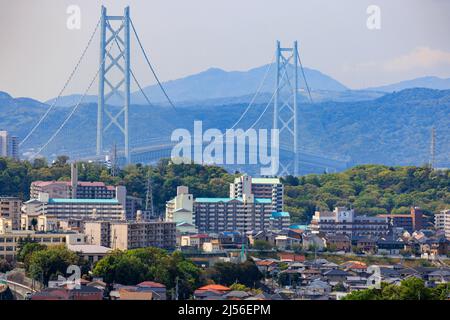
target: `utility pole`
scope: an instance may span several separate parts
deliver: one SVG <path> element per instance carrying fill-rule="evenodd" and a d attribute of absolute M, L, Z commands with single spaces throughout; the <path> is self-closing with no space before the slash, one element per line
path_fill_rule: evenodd
<path fill-rule="evenodd" d="M 175 294 L 175 300 L 179 300 L 179 277 L 176 277 L 176 281 Z"/>

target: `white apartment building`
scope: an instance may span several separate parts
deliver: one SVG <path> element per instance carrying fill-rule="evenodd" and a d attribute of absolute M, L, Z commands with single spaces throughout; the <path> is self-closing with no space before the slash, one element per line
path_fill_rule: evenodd
<path fill-rule="evenodd" d="M 279 178 L 253 178 L 247 175 L 243 175 L 235 179 L 234 183 L 230 183 L 230 198 L 242 198 L 244 193 L 249 193 L 253 194 L 255 198 L 271 199 L 273 204 L 272 211 L 277 212 L 283 212 L 284 199 L 283 197 L 284 187 Z"/>
<path fill-rule="evenodd" d="M 124 250 L 149 247 L 156 247 L 168 249 L 173 249 L 176 245 L 176 224 L 172 222 L 162 221 L 147 221 L 141 220 L 141 213 L 138 213 L 138 218 L 134 221 L 109 221 L 99 220 L 85 221 L 84 226 L 84 231 L 88 243 L 108 247 L 115 249 Z"/>
<path fill-rule="evenodd" d="M 177 229 L 182 233 L 196 233 L 197 231 L 194 220 L 194 200 L 193 195 L 189 193 L 188 187 L 184 186 L 177 186 L 177 196 L 171 200 L 166 202 L 166 211 L 165 220 L 169 222 L 175 222 L 177 225 Z"/>
<path fill-rule="evenodd" d="M 439 211 L 441 212 L 435 214 L 435 226 L 436 230 L 439 230 L 444 231 L 445 237 L 450 240 L 450 209 L 446 209 L 446 210 Z"/>
<path fill-rule="evenodd" d="M 28 222 L 26 226 L 22 225 L 21 229 L 30 228 L 29 224 L 33 219 L 43 215 L 52 217 L 59 220 L 75 219 L 79 219 L 83 220 L 90 219 L 94 216 L 107 220 L 117 220 L 122 219 L 125 215 L 124 207 L 117 198 L 111 199 L 78 199 L 56 198 L 50 198 L 48 194 L 44 193 L 40 193 L 37 199 L 32 199 L 24 203 L 22 209 L 23 215 L 22 213 L 23 220 Z"/>
<path fill-rule="evenodd" d="M 270 220 L 272 216 L 272 203 L 270 199 L 253 198 L 253 196 L 247 197 L 244 194 L 244 198 L 196 198 L 194 203 L 195 223 L 200 232 L 217 233 L 228 231 L 237 231 L 241 232 L 267 230 L 270 226 Z"/>
<path fill-rule="evenodd" d="M 278 178 L 259 178 L 253 179 L 249 176 L 243 175 L 230 184 L 230 197 L 224 198 L 195 198 L 188 192 L 188 187 L 183 186 L 177 187 L 177 196 L 166 203 L 166 221 L 172 221 L 177 223 L 177 229 L 182 232 L 187 230 L 192 225 L 196 226 L 196 231 L 204 233 L 217 233 L 229 231 L 237 231 L 242 232 L 267 230 L 271 228 L 283 229 L 290 225 L 290 217 L 288 213 L 276 210 L 283 207 L 283 186 Z"/>
<path fill-rule="evenodd" d="M 18 137 L 10 135 L 8 131 L 2 130 L 0 130 L 0 157 L 9 157 L 16 160 L 19 160 L 19 142 Z"/>
<path fill-rule="evenodd" d="M 19 229 L 20 220 L 21 214 L 21 208 L 22 202 L 19 198 L 15 197 L 12 197 L 0 196 L 0 218 L 7 218 L 11 219 L 12 229 L 16 230 Z"/>
<path fill-rule="evenodd" d="M 388 218 L 384 217 L 371 217 L 364 215 L 359 216 L 355 214 L 353 209 L 348 209 L 344 207 L 336 207 L 332 212 L 328 211 L 316 211 L 312 219 L 310 226 L 312 233 L 331 234 L 345 234 L 351 237 L 356 236 L 372 235 L 377 236 L 387 235 L 389 232 L 389 225 Z"/>
<path fill-rule="evenodd" d="M 2 230 L 0 227 L 0 259 L 5 259 L 10 261 L 15 259 L 19 249 L 20 241 L 26 239 L 48 246 L 52 246 L 64 244 L 84 244 L 84 235 L 82 234 L 71 232 L 41 232 L 17 230 Z"/>

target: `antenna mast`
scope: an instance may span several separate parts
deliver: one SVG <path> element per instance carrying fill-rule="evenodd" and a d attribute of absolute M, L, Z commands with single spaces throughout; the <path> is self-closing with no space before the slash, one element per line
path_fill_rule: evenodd
<path fill-rule="evenodd" d="M 153 196 L 152 183 L 151 179 L 150 168 L 148 172 L 146 191 L 145 210 L 147 218 L 152 217 L 154 217 L 154 209 Z"/>
<path fill-rule="evenodd" d="M 111 154 L 111 176 L 115 177 L 116 175 L 117 177 L 117 168 L 118 170 L 117 161 L 117 144 L 114 142 Z"/>

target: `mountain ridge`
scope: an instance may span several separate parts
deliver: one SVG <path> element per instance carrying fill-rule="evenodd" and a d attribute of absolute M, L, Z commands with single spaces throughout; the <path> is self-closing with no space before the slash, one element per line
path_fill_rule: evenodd
<path fill-rule="evenodd" d="M 435 89 L 408 89 L 382 96 L 372 100 L 344 102 L 328 101 L 311 103 L 306 100 L 299 104 L 299 134 L 303 148 L 324 156 L 334 154 L 351 158 L 353 164 L 369 163 L 391 165 L 421 165 L 428 162 L 431 128 L 435 127 L 437 136 L 436 143 L 436 158 L 439 165 L 450 167 L 448 155 L 450 150 L 450 90 L 436 90 Z M 152 139 L 168 139 L 175 128 L 185 128 L 191 131 L 194 120 L 202 120 L 205 128 L 216 128 L 223 130 L 232 126 L 249 104 L 237 100 L 231 103 L 229 99 L 225 99 L 222 104 L 217 100 L 215 105 L 208 102 L 186 105 L 176 111 L 163 106 L 130 105 L 130 121 L 133 125 L 131 136 L 132 146 L 141 145 Z M 63 153 L 70 155 L 80 149 L 95 150 L 96 114 L 96 103 L 88 103 L 82 105 L 51 145 L 45 151 L 44 155 L 48 157 Z M 10 131 L 20 139 L 24 137 L 46 110 L 48 106 L 31 99 L 27 100 L 1 99 L 7 95 L 0 93 L 0 127 Z M 63 121 L 72 108 L 56 107 L 48 117 L 24 145 L 21 151 L 27 151 L 43 144 Z M 256 101 L 238 127 L 244 129 L 249 127 L 265 108 L 265 101 Z M 105 146 L 110 146 L 116 141 L 122 141 L 119 132 L 112 128 L 105 140 Z M 271 128 L 273 110 L 269 108 L 266 115 L 261 118 L 258 127 Z M 119 107 L 113 107 L 114 112 L 118 112 Z"/>

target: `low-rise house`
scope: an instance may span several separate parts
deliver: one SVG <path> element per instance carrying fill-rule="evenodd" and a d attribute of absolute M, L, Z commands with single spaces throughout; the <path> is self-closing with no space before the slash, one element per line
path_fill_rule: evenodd
<path fill-rule="evenodd" d="M 227 300 L 243 300 L 250 297 L 251 295 L 251 294 L 245 291 L 242 291 L 234 290 L 224 294 L 223 298 L 224 297 Z"/>
<path fill-rule="evenodd" d="M 421 252 L 422 254 L 426 254 L 430 256 L 434 256 L 447 255 L 448 251 L 448 247 L 449 241 L 445 237 L 441 237 L 439 238 L 434 238 L 426 240 L 425 242 L 421 244 L 420 249 L 421 247 Z"/>
<path fill-rule="evenodd" d="M 422 274 L 419 271 L 409 267 L 407 268 L 403 268 L 396 270 L 400 277 L 400 278 L 404 279 L 403 278 L 411 277 L 422 278 Z"/>
<path fill-rule="evenodd" d="M 450 282 L 450 270 L 442 269 L 441 269 L 429 273 L 427 276 L 428 281 L 437 284 L 444 284 Z"/>
<path fill-rule="evenodd" d="M 148 292 L 152 292 L 153 294 L 153 300 L 165 300 L 167 299 L 166 294 L 166 286 L 163 284 L 157 282 L 149 281 L 145 281 L 138 284 L 137 285 L 138 290 Z"/>
<path fill-rule="evenodd" d="M 148 301 L 153 300 L 153 292 L 151 291 L 141 291 L 136 288 L 125 288 L 127 287 L 119 289 L 119 299 L 117 300 L 144 300 Z"/>
<path fill-rule="evenodd" d="M 316 234 L 308 233 L 307 235 L 306 233 L 302 235 L 302 246 L 303 250 L 310 250 L 323 251 L 326 245 L 325 239 L 324 239 Z"/>
<path fill-rule="evenodd" d="M 261 230 L 257 231 L 250 231 L 246 232 L 246 236 L 248 240 L 248 243 L 253 246 L 255 243 L 255 241 L 265 241 L 273 245 L 275 242 L 275 237 L 279 235 L 279 233 L 272 230 Z"/>
<path fill-rule="evenodd" d="M 349 252 L 351 251 L 351 241 L 349 237 L 345 234 L 327 234 L 325 237 L 326 245 L 327 249 L 332 250 L 342 251 Z"/>
<path fill-rule="evenodd" d="M 46 288 L 38 292 L 31 295 L 31 300 L 103 300 L 103 291 L 95 287 L 85 285 L 81 285 L 81 286 L 69 289 L 64 287 L 50 288 Z"/>
<path fill-rule="evenodd" d="M 338 269 L 335 269 L 327 271 L 323 274 L 330 284 L 332 283 L 345 282 L 350 274 L 348 272 Z"/>
<path fill-rule="evenodd" d="M 298 291 L 299 296 L 304 299 L 321 300 L 328 300 L 329 298 L 329 294 L 331 291 L 331 287 L 328 283 L 324 281 L 319 279 L 316 279 L 312 281 L 311 280 L 310 284 L 304 287 L 301 287 Z"/>
<path fill-rule="evenodd" d="M 382 238 L 377 241 L 378 254 L 398 255 L 405 248 L 404 243 L 402 239 L 388 239 Z"/>
<path fill-rule="evenodd" d="M 398 271 L 390 267 L 380 267 L 380 272 L 381 280 L 382 282 L 393 283 L 397 282 L 401 280 L 401 277 Z"/>
<path fill-rule="evenodd" d="M 202 251 L 207 252 L 217 252 L 221 250 L 220 244 L 218 239 L 212 239 L 212 240 L 208 242 L 204 242 L 202 247 Z"/>
<path fill-rule="evenodd" d="M 285 252 L 281 252 L 278 254 L 280 262 L 304 262 L 305 260 L 305 256 L 303 255 L 292 253 Z"/>
<path fill-rule="evenodd" d="M 374 236 L 355 236 L 353 237 L 352 238 L 352 246 L 356 247 L 357 251 L 361 251 L 360 252 L 372 254 L 376 252 L 377 248 L 377 242 L 378 238 Z"/>
<path fill-rule="evenodd" d="M 321 271 L 318 269 L 307 269 L 305 270 L 299 271 L 301 275 L 302 278 L 306 279 L 310 279 L 321 275 Z"/>
<path fill-rule="evenodd" d="M 346 281 L 345 279 L 344 285 L 346 285 L 350 291 L 357 290 L 367 289 L 367 275 L 363 274 L 360 275 L 355 275 L 357 276 L 351 275 L 347 276 Z"/>
<path fill-rule="evenodd" d="M 299 245 L 301 244 L 301 240 L 296 238 L 292 238 L 284 235 L 279 235 L 275 237 L 275 246 L 280 250 L 288 250 L 292 249 L 294 245 Z"/>
<path fill-rule="evenodd" d="M 356 261 L 349 261 L 345 263 L 340 266 L 344 269 L 342 270 L 358 273 L 358 274 L 367 272 L 367 266 L 364 262 Z"/>
<path fill-rule="evenodd" d="M 320 267 L 321 270 L 329 270 L 336 269 L 340 266 L 338 264 L 331 262 L 327 262 L 323 264 Z"/>
<path fill-rule="evenodd" d="M 79 256 L 88 261 L 92 264 L 98 261 L 109 253 L 112 249 L 110 248 L 98 245 L 86 244 L 67 244 L 67 248 L 72 251 L 77 253 Z"/>
<path fill-rule="evenodd" d="M 259 260 L 255 261 L 255 263 L 261 273 L 262 272 L 263 274 L 267 274 L 271 268 L 276 267 L 278 264 L 279 263 L 273 260 L 268 259 L 266 260 Z"/>
<path fill-rule="evenodd" d="M 288 268 L 292 270 L 298 270 L 302 271 L 306 269 L 306 265 L 304 263 L 300 262 L 291 262 L 293 263 L 289 263 L 289 267 Z"/>
<path fill-rule="evenodd" d="M 219 233 L 218 239 L 220 244 L 223 249 L 232 249 L 241 248 L 242 244 L 245 244 L 247 241 L 246 237 L 242 233 L 235 231 L 237 232 L 223 232 Z"/>
<path fill-rule="evenodd" d="M 222 285 L 215 284 L 212 284 L 201 287 L 194 291 L 194 299 L 199 300 L 223 300 L 226 293 L 230 292 L 231 290 L 230 288 Z"/>
<path fill-rule="evenodd" d="M 188 247 L 199 250 L 203 248 L 203 243 L 208 242 L 211 240 L 210 236 L 207 234 L 192 234 L 190 235 L 182 235 L 180 241 L 180 246 L 183 247 Z"/>

